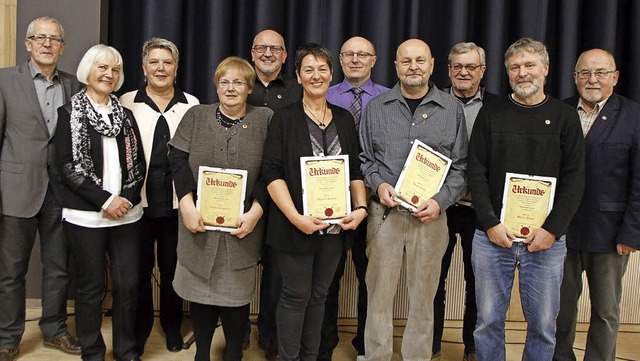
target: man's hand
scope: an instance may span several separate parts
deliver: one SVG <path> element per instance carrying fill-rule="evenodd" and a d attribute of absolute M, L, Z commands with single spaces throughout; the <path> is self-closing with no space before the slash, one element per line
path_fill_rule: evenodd
<path fill-rule="evenodd" d="M 394 187 L 387 183 L 382 183 L 378 188 L 377 193 L 381 204 L 391 208 L 399 205 L 400 204 L 396 201 L 397 197 Z"/>
<path fill-rule="evenodd" d="M 625 245 L 621 243 L 618 243 L 617 246 L 617 253 L 620 255 L 628 255 L 628 254 L 636 252 L 636 249 L 633 248 Z"/>
<path fill-rule="evenodd" d="M 533 231 L 523 242 L 527 244 L 527 248 L 529 252 L 535 252 L 545 250 L 551 247 L 556 240 L 556 236 L 542 228 Z"/>
<path fill-rule="evenodd" d="M 504 224 L 501 223 L 491 228 L 487 231 L 487 235 L 492 242 L 497 245 L 504 248 L 511 248 L 514 240 L 517 238 L 515 236 L 509 229 L 508 230 Z"/>
<path fill-rule="evenodd" d="M 427 223 L 436 219 L 439 217 L 441 209 L 439 205 L 436 201 L 432 199 L 428 199 L 427 201 L 420 205 L 412 215 L 419 219 L 423 223 Z"/>
<path fill-rule="evenodd" d="M 115 196 L 111 202 L 105 210 L 104 209 L 103 217 L 108 219 L 115 220 L 122 218 L 132 207 L 131 203 L 127 199 L 120 196 Z"/>

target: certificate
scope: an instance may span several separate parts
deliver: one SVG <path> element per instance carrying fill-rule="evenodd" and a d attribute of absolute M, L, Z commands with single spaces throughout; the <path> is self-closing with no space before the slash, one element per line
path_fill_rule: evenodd
<path fill-rule="evenodd" d="M 501 222 L 521 241 L 529 235 L 533 231 L 541 227 L 552 209 L 553 205 L 556 183 L 556 178 L 552 177 L 547 177 L 527 175 L 514 173 L 506 173 L 501 214 Z"/>
<path fill-rule="evenodd" d="M 202 217 L 205 225 L 205 229 L 230 232 L 238 227 L 236 226 L 238 219 L 244 212 L 244 205 L 246 190 L 247 174 L 247 170 L 226 169 L 211 167 L 200 166 L 198 172 L 198 183 L 197 192 L 198 196 L 196 206 Z"/>
<path fill-rule="evenodd" d="M 397 195 L 397 200 L 401 205 L 414 211 L 424 202 L 432 197 L 439 191 L 443 184 L 451 164 L 451 159 L 434 150 L 422 142 L 416 139 L 406 160 L 399 178 L 395 186 L 395 190 Z"/>
<path fill-rule="evenodd" d="M 315 157 L 300 157 L 303 200 L 303 208 L 304 214 L 321 219 L 329 223 L 336 224 L 351 211 L 350 191 L 349 184 L 349 155 L 337 155 L 339 156 Z"/>

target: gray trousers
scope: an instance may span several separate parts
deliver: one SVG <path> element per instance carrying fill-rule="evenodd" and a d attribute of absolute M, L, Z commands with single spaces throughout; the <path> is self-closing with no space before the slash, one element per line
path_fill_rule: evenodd
<path fill-rule="evenodd" d="M 611 361 L 615 359 L 617 337 L 619 328 L 620 305 L 622 290 L 622 279 L 626 271 L 629 255 L 621 256 L 614 252 L 604 253 L 584 252 L 568 249 L 564 269 L 564 276 L 561 288 L 561 298 L 560 311 L 557 320 L 556 345 L 553 359 L 559 361 L 575 361 L 576 357 L 572 348 L 575 337 L 577 314 L 577 304 L 583 288 L 581 275 L 585 271 L 589 286 L 591 306 L 591 316 L 584 361 Z"/>
<path fill-rule="evenodd" d="M 358 361 L 390 361 L 393 353 L 393 305 L 403 263 L 406 262 L 406 278 L 409 300 L 409 311 L 401 348 L 403 360 L 410 361 L 429 361 L 431 357 L 434 319 L 433 314 L 433 302 L 438 286 L 442 259 L 448 244 L 448 232 L 446 214 L 442 213 L 438 219 L 425 224 L 408 212 L 392 209 L 384 221 L 385 207 L 374 201 L 370 206 L 367 235 L 367 254 L 369 261 L 366 276 L 368 295 L 367 317 L 365 331 L 365 356 L 359 356 Z"/>

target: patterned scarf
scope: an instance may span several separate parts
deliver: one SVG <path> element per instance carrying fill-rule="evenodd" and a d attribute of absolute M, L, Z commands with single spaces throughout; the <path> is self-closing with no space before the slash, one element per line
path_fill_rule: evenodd
<path fill-rule="evenodd" d="M 137 162 L 139 149 L 138 140 L 135 136 L 131 119 L 126 115 L 122 106 L 114 95 L 110 94 L 111 113 L 109 116 L 112 124 L 107 124 L 99 113 L 95 110 L 86 94 L 86 88 L 84 88 L 71 98 L 72 111 L 70 118 L 72 146 L 72 154 L 75 171 L 84 176 L 91 179 L 96 185 L 102 188 L 102 179 L 96 175 L 94 164 L 90 152 L 91 144 L 87 125 L 91 126 L 100 134 L 107 137 L 116 137 L 122 130 L 124 135 L 126 167 L 126 179 L 121 189 L 132 188 L 144 180 L 144 174 L 141 170 L 140 164 Z"/>

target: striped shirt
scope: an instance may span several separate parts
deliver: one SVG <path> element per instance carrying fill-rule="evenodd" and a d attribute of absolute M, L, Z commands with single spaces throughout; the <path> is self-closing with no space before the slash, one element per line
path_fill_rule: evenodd
<path fill-rule="evenodd" d="M 443 211 L 465 195 L 467 188 L 465 178 L 468 140 L 463 107 L 456 98 L 438 89 L 430 82 L 430 89 L 412 116 L 398 84 L 388 92 L 371 99 L 364 111 L 359 131 L 362 150 L 360 157 L 362 164 L 361 168 L 367 185 L 376 195 L 379 187 L 383 182 L 395 186 L 414 140 L 418 139 L 439 152 L 452 159 L 452 164 L 441 190 L 432 197 L 440 206 Z"/>
<path fill-rule="evenodd" d="M 586 137 L 590 129 L 597 118 L 600 112 L 604 107 L 608 99 L 608 98 L 596 104 L 590 112 L 586 110 L 582 98 L 579 98 L 577 109 L 581 124 L 584 136 Z"/>

